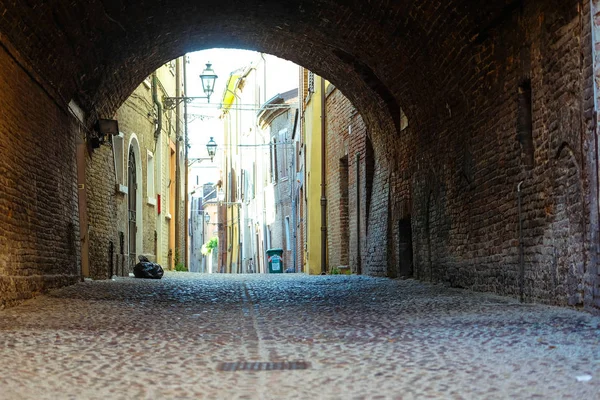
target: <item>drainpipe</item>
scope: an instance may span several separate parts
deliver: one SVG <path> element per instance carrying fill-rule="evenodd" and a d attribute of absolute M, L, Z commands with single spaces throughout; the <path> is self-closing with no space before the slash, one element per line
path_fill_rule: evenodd
<path fill-rule="evenodd" d="M 517 185 L 518 201 L 518 207 L 519 229 L 519 293 L 520 301 L 523 302 L 524 300 L 524 247 L 522 227 L 522 200 L 521 187 L 524 181 L 522 181 Z"/>
<path fill-rule="evenodd" d="M 241 229 L 242 229 L 241 222 L 241 217 L 240 213 L 241 213 L 242 204 L 238 204 L 240 205 L 236 205 L 237 211 L 237 221 L 238 227 L 237 231 L 238 235 L 238 244 L 237 261 L 237 265 L 236 269 L 237 273 L 241 273 L 243 272 L 241 263 L 242 261 L 242 250 Z"/>
<path fill-rule="evenodd" d="M 360 240 L 361 234 L 361 229 L 360 218 L 361 214 L 360 212 L 361 208 L 360 195 L 360 154 L 359 151 L 356 155 L 356 204 L 357 204 L 356 208 L 357 212 L 356 216 L 357 236 L 357 258 L 356 273 L 360 275 L 362 272 L 362 267 L 361 244 Z"/>
<path fill-rule="evenodd" d="M 267 64 L 264 53 L 260 53 L 260 55 L 263 61 L 263 99 L 262 104 L 266 103 L 267 99 L 267 94 L 266 96 L 267 88 Z"/>
<path fill-rule="evenodd" d="M 156 107 L 157 113 L 155 122 L 156 126 L 154 133 L 154 153 L 156 153 L 159 139 L 162 129 L 162 116 L 163 112 L 162 105 L 158 97 L 158 80 L 156 72 L 153 72 L 152 76 L 151 85 L 152 97 L 153 103 Z M 158 245 L 155 240 L 155 261 L 159 263 L 158 256 Z"/>
<path fill-rule="evenodd" d="M 160 135 L 162 128 L 162 105 L 158 98 L 158 79 L 155 71 L 152 75 L 152 97 L 154 105 L 157 107 L 157 117 L 156 128 L 154 132 L 154 137 L 156 141 Z"/>
<path fill-rule="evenodd" d="M 326 252 L 327 248 L 327 225 L 326 212 L 327 208 L 326 187 L 326 109 L 325 86 L 325 80 L 320 76 L 321 84 L 321 170 L 321 219 L 321 275 L 326 275 L 326 270 L 327 256 Z"/>
<path fill-rule="evenodd" d="M 297 184 L 296 176 L 297 172 L 296 155 L 297 157 L 296 151 L 294 146 L 292 161 L 290 168 L 290 175 L 292 184 L 290 186 L 290 191 L 292 207 L 291 218 L 290 220 L 291 230 L 290 234 L 293 239 L 292 246 L 292 260 L 293 272 L 297 272 L 297 235 L 296 212 L 297 206 L 296 202 Z M 294 122 L 294 126 L 292 132 L 292 137 L 295 138 L 299 117 L 299 110 L 296 109 Z"/>
<path fill-rule="evenodd" d="M 177 257 L 179 262 L 181 262 L 181 220 L 180 222 L 181 212 L 180 208 L 181 204 L 181 197 L 180 193 L 181 189 L 181 175 L 180 142 L 181 131 L 179 122 L 180 120 L 180 107 L 178 103 L 175 109 L 175 122 L 176 152 L 176 175 L 175 198 L 175 254 Z M 180 67 L 179 60 L 176 60 L 176 70 L 175 74 L 176 82 L 176 97 L 181 97 L 181 93 L 180 86 L 181 86 Z"/>
<path fill-rule="evenodd" d="M 187 102 L 184 101 L 184 150 L 185 158 L 184 162 L 185 168 L 185 223 L 185 263 L 189 270 L 189 205 L 188 182 L 189 178 L 188 157 L 188 109 Z M 186 59 L 187 56 L 184 53 L 183 60 L 183 76 L 184 96 L 187 96 Z M 204 221 L 202 221 L 203 225 L 204 227 Z"/>

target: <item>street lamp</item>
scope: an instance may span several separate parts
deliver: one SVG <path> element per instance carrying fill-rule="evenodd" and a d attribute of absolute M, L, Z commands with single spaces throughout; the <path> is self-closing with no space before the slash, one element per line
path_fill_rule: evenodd
<path fill-rule="evenodd" d="M 206 224 L 209 224 L 210 222 L 210 214 L 206 211 L 205 210 L 204 219 Z"/>
<path fill-rule="evenodd" d="M 208 102 L 210 102 L 210 96 L 213 94 L 215 82 L 218 77 L 212 68 L 212 64 L 210 62 L 206 64 L 206 67 L 200 76 L 204 92 L 207 96 Z"/>
<path fill-rule="evenodd" d="M 210 139 L 206 146 L 210 159 L 211 157 L 211 162 L 212 162 L 214 155 L 215 157 L 217 147 L 217 143 L 214 141 L 213 137 L 210 137 Z"/>
<path fill-rule="evenodd" d="M 210 103 L 210 97 L 214 91 L 215 82 L 218 77 L 212 68 L 212 64 L 210 62 L 206 64 L 206 67 L 200 76 L 199 76 L 201 80 L 205 97 L 170 97 L 164 96 L 163 99 L 164 108 L 168 110 L 174 109 L 182 102 L 189 103 L 194 100 L 201 99 L 207 99 L 207 102 Z"/>
<path fill-rule="evenodd" d="M 212 163 L 215 154 L 216 156 L 216 151 L 218 146 L 213 137 L 210 137 L 210 139 L 206 146 L 209 157 L 204 157 L 190 158 L 189 161 L 188 166 L 190 166 L 195 163 L 210 159 Z"/>

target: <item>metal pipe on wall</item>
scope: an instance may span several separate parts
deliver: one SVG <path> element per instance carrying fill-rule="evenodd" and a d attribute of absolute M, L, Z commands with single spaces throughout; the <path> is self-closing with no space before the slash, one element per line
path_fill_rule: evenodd
<path fill-rule="evenodd" d="M 175 257 L 179 263 L 181 261 L 181 248 L 180 250 L 181 242 L 181 220 L 180 222 L 181 214 L 181 168 L 180 145 L 180 139 L 181 131 L 179 122 L 180 120 L 180 106 L 178 103 L 175 109 L 175 133 L 176 141 L 175 145 L 176 149 L 176 161 L 175 159 L 176 167 L 175 201 Z M 181 82 L 179 58 L 176 61 L 176 70 L 175 74 L 176 82 L 176 96 L 177 98 L 181 97 L 181 88 L 180 90 Z"/>
<path fill-rule="evenodd" d="M 519 232 L 519 291 L 520 301 L 523 302 L 524 300 L 524 248 L 522 226 L 522 196 L 521 187 L 524 181 L 522 181 L 517 185 L 518 203 L 518 220 Z"/>
<path fill-rule="evenodd" d="M 157 75 L 155 70 L 152 75 L 152 97 L 154 105 L 157 107 L 157 113 L 156 128 L 154 132 L 154 136 L 155 140 L 157 140 L 162 130 L 162 105 L 158 97 L 158 80 Z M 155 145 L 156 148 L 156 142 Z"/>
<path fill-rule="evenodd" d="M 321 156 L 321 227 L 321 274 L 325 276 L 327 269 L 327 218 L 326 213 L 327 209 L 326 186 L 326 107 L 325 84 L 325 80 L 320 76 L 321 84 Z"/>
<path fill-rule="evenodd" d="M 184 237 L 185 243 L 185 264 L 189 271 L 189 222 L 188 224 L 189 217 L 189 197 L 188 190 L 189 192 L 188 183 L 189 178 L 188 155 L 188 106 L 186 101 L 184 101 L 184 150 L 185 180 L 185 233 Z M 187 97 L 187 90 L 186 63 L 186 54 L 183 57 L 183 81 L 184 91 L 183 95 Z"/>
<path fill-rule="evenodd" d="M 356 231 L 357 245 L 357 257 L 356 264 L 357 262 L 356 271 L 357 275 L 362 273 L 362 265 L 361 244 L 360 240 L 361 234 L 361 226 L 360 219 L 361 215 L 360 211 L 361 209 L 360 194 L 360 155 L 359 151 L 356 155 L 356 211 L 357 209 L 356 219 L 357 233 Z"/>
<path fill-rule="evenodd" d="M 292 243 L 292 260 L 293 272 L 297 272 L 297 239 L 296 208 L 297 206 L 296 201 L 297 183 L 296 174 L 297 172 L 296 157 L 294 156 L 291 163 L 289 176 L 293 177 L 292 183 L 290 186 L 290 193 L 292 205 L 291 218 L 290 224 L 292 232 L 290 232 L 290 236 L 293 238 Z M 295 137 L 299 119 L 299 111 L 300 110 L 296 109 L 294 120 L 294 124 L 291 137 L 293 142 Z M 295 149 L 294 154 L 295 156 Z"/>

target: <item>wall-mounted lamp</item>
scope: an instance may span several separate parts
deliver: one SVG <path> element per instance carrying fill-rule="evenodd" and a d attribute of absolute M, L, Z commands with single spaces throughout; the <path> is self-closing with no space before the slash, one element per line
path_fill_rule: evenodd
<path fill-rule="evenodd" d="M 170 110 L 174 109 L 182 102 L 190 103 L 194 100 L 199 99 L 207 99 L 207 102 L 210 103 L 210 97 L 214 91 L 215 82 L 218 77 L 212 68 L 212 64 L 210 62 L 206 64 L 206 67 L 200 76 L 205 97 L 163 97 L 164 108 Z"/>
<path fill-rule="evenodd" d="M 214 91 L 215 82 L 218 77 L 212 68 L 212 64 L 210 62 L 206 64 L 206 67 L 200 76 L 201 82 L 202 82 L 203 90 L 207 97 L 207 102 L 210 102 L 210 97 Z"/>
<path fill-rule="evenodd" d="M 188 163 L 188 167 L 192 165 L 197 162 L 199 162 L 210 159 L 211 161 L 212 162 L 216 152 L 218 146 L 213 137 L 210 137 L 210 139 L 206 146 L 209 157 L 202 157 L 190 158 Z"/>
<path fill-rule="evenodd" d="M 118 135 L 119 133 L 118 121 L 109 119 L 99 119 L 94 126 L 94 130 L 89 133 L 88 140 L 92 148 L 99 148 L 106 140 L 106 136 L 111 135 Z"/>

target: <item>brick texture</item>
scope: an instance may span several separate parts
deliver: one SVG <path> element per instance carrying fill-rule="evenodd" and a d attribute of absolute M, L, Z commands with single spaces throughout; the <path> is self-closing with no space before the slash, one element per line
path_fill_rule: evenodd
<path fill-rule="evenodd" d="M 329 85 L 326 90 L 326 141 L 327 145 L 326 184 L 328 232 L 328 262 L 330 267 L 348 266 L 354 272 L 360 271 L 365 247 L 367 212 L 367 169 L 365 160 L 373 156 L 366 153 L 367 140 L 366 127 L 362 118 L 350 101 L 333 85 Z"/>
<path fill-rule="evenodd" d="M 80 279 L 79 260 L 79 233 L 76 168 L 76 136 L 79 131 L 75 120 L 64 107 L 58 106 L 48 94 L 24 71 L 23 66 L 4 49 L 0 47 L 0 83 L 3 89 L 0 98 L 1 117 L 0 124 L 0 307 L 28 298 L 49 288 L 73 283 Z"/>

